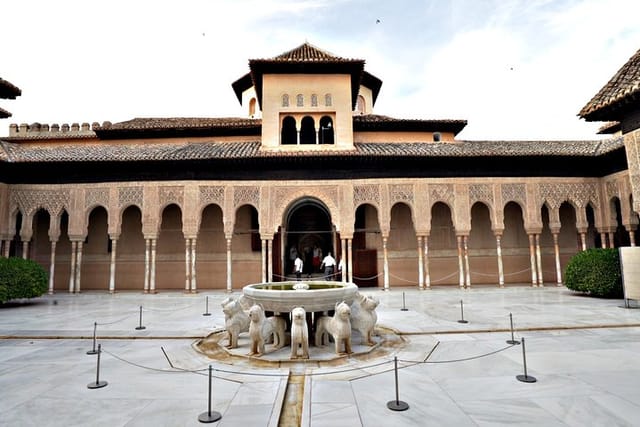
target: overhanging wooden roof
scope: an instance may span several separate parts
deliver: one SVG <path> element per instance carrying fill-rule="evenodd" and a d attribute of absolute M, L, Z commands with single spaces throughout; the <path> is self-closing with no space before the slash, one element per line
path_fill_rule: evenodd
<path fill-rule="evenodd" d="M 8 81 L 0 78 L 0 98 L 5 99 L 15 99 L 16 97 L 21 95 L 21 90 L 17 87 Z"/>
<path fill-rule="evenodd" d="M 579 116 L 588 121 L 620 121 L 626 113 L 640 109 L 640 50 L 638 50 L 622 67 L 610 80 L 580 111 Z"/>
<path fill-rule="evenodd" d="M 404 119 L 398 119 L 382 115 L 369 114 L 367 115 L 357 115 L 353 116 L 353 128 L 354 132 L 373 132 L 377 131 L 394 132 L 451 132 L 456 136 L 467 124 L 467 120 L 446 120 L 448 119 L 436 120 Z"/>

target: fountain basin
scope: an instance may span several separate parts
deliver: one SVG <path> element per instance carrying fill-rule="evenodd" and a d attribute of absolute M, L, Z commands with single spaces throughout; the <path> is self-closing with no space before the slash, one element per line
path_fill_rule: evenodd
<path fill-rule="evenodd" d="M 348 282 L 324 281 L 309 281 L 305 282 L 293 281 L 273 282 L 246 285 L 243 289 L 243 297 L 251 304 L 261 304 L 266 311 L 279 312 L 289 312 L 296 307 L 302 307 L 308 312 L 321 312 L 335 309 L 335 303 L 344 301 L 348 304 L 352 303 L 358 288 L 354 283 Z M 308 289 L 303 289 L 302 283 L 308 285 Z"/>

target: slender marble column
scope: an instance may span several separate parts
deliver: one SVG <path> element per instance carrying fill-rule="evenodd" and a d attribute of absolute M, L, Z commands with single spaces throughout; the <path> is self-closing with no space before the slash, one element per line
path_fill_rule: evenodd
<path fill-rule="evenodd" d="M 116 267 L 117 245 L 117 239 L 113 238 L 111 241 L 111 251 L 110 268 L 109 291 L 111 294 L 115 293 L 115 277 Z"/>
<path fill-rule="evenodd" d="M 630 242 L 630 246 L 634 247 L 636 246 L 635 237 L 635 233 L 632 229 L 631 231 L 629 231 Z"/>
<path fill-rule="evenodd" d="M 150 283 L 149 285 L 150 293 L 155 294 L 156 292 L 156 265 L 157 243 L 157 239 L 152 237 L 151 242 L 151 251 L 150 274 L 150 280 L 149 278 Z"/>
<path fill-rule="evenodd" d="M 22 252 L 22 258 L 24 259 L 28 259 L 29 249 L 29 241 L 23 241 L 22 247 L 23 245 Z"/>
<path fill-rule="evenodd" d="M 81 273 L 82 259 L 83 245 L 83 241 L 78 241 L 77 246 L 77 255 L 76 268 L 75 275 L 76 273 L 75 286 L 75 291 L 76 293 L 80 293 L 81 287 Z"/>
<path fill-rule="evenodd" d="M 267 239 L 267 281 L 273 281 L 273 239 Z"/>
<path fill-rule="evenodd" d="M 605 232 L 601 232 L 600 234 L 601 240 L 601 248 L 607 248 L 607 235 Z"/>
<path fill-rule="evenodd" d="M 534 235 L 532 234 L 528 234 L 529 240 L 530 258 L 531 278 L 533 287 L 537 286 L 537 273 L 535 252 Z"/>
<path fill-rule="evenodd" d="M 227 292 L 232 292 L 232 268 L 231 247 L 231 243 L 232 243 L 230 238 L 227 238 L 226 241 L 227 264 Z"/>
<path fill-rule="evenodd" d="M 57 241 L 53 240 L 52 239 L 51 244 L 50 264 L 49 275 L 49 285 L 48 294 L 51 294 L 50 295 L 54 293 L 54 288 L 55 266 L 55 254 Z"/>
<path fill-rule="evenodd" d="M 343 283 L 347 283 L 347 264 L 344 259 L 348 257 L 346 250 L 346 239 L 341 239 L 341 258 L 339 262 L 341 263 L 342 268 L 341 275 L 341 279 Z"/>
<path fill-rule="evenodd" d="M 5 242 L 3 250 L 4 250 L 3 255 L 6 258 L 8 258 L 10 253 L 10 246 L 11 242 L 12 241 L 8 240 L 3 241 Z"/>
<path fill-rule="evenodd" d="M 459 277 L 459 286 L 461 289 L 464 288 L 464 281 L 465 277 L 464 270 L 463 249 L 462 242 L 462 236 L 457 235 L 459 236 L 456 236 L 457 242 L 458 255 Z"/>
<path fill-rule="evenodd" d="M 543 278 L 543 274 L 541 260 L 540 236 L 540 235 L 541 234 L 535 234 L 536 259 L 537 268 L 538 274 L 538 284 L 539 288 L 544 286 Z"/>
<path fill-rule="evenodd" d="M 428 242 L 428 236 L 424 236 L 424 254 L 425 276 L 425 285 L 427 289 L 430 289 L 431 285 L 430 276 L 429 257 Z"/>
<path fill-rule="evenodd" d="M 354 278 L 353 277 L 353 262 L 352 243 L 352 239 L 347 239 L 348 262 L 347 264 L 348 276 L 349 282 L 353 283 Z"/>
<path fill-rule="evenodd" d="M 261 282 L 266 282 L 267 271 L 266 270 L 266 260 L 267 256 L 266 243 L 266 239 L 262 239 L 261 242 L 261 255 L 262 260 L 261 273 Z"/>
<path fill-rule="evenodd" d="M 465 287 L 470 288 L 471 286 L 470 274 L 469 261 L 468 240 L 468 236 L 466 234 L 463 238 L 464 257 L 465 267 Z"/>
<path fill-rule="evenodd" d="M 75 276 L 76 262 L 76 258 L 77 242 L 75 241 L 71 241 L 71 262 L 69 278 L 69 293 L 73 293 L 75 288 Z"/>
<path fill-rule="evenodd" d="M 496 243 L 497 255 L 498 267 L 499 283 L 499 287 L 503 288 L 505 283 L 504 278 L 504 270 L 502 254 L 501 243 L 501 235 L 497 234 L 496 235 Z"/>
<path fill-rule="evenodd" d="M 578 233 L 580 234 L 581 245 L 582 251 L 585 251 L 587 249 L 586 238 L 586 234 L 587 233 L 583 232 Z"/>
<path fill-rule="evenodd" d="M 562 275 L 560 259 L 559 242 L 558 243 L 559 238 L 559 234 L 556 232 L 552 234 L 553 236 L 554 245 L 555 261 L 556 270 L 557 286 L 562 286 Z"/>
<path fill-rule="evenodd" d="M 615 248 L 614 232 L 609 232 L 609 242 L 610 248 Z"/>
<path fill-rule="evenodd" d="M 191 241 L 191 293 L 197 293 L 196 260 L 196 247 L 197 239 L 193 238 Z"/>
<path fill-rule="evenodd" d="M 145 239 L 145 260 L 144 283 L 144 293 L 148 293 L 149 292 L 150 282 L 150 247 L 151 239 Z"/>
<path fill-rule="evenodd" d="M 389 290 L 389 271 L 388 256 L 387 243 L 388 239 L 387 237 L 383 237 L 383 258 L 384 262 L 383 266 L 384 270 L 384 290 Z"/>
<path fill-rule="evenodd" d="M 418 246 L 417 251 L 418 249 L 418 284 L 420 290 L 424 289 L 424 272 L 423 249 L 423 236 L 417 236 Z"/>
<path fill-rule="evenodd" d="M 191 272 L 191 264 L 190 257 L 191 253 L 190 248 L 191 239 L 185 239 L 185 292 L 190 292 Z"/>

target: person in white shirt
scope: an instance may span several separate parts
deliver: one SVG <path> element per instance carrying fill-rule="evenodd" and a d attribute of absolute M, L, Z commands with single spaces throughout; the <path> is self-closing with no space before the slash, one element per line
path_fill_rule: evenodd
<path fill-rule="evenodd" d="M 320 268 L 324 268 L 325 280 L 329 280 L 333 279 L 336 264 L 336 260 L 331 256 L 331 252 L 327 252 L 327 256 L 325 256 L 321 264 Z"/>
<path fill-rule="evenodd" d="M 296 275 L 296 279 L 299 281 L 301 277 L 303 270 L 303 263 L 302 259 L 298 256 L 297 255 L 294 261 L 294 271 Z"/>

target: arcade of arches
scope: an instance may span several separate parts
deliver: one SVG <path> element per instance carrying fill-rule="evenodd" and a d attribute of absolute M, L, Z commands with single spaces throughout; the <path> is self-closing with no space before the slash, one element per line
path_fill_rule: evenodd
<path fill-rule="evenodd" d="M 138 290 L 149 292 L 178 288 L 192 293 L 199 289 L 238 289 L 249 283 L 270 280 L 278 281 L 292 274 L 291 248 L 304 255 L 315 247 L 342 260 L 343 268 L 338 280 L 350 280 L 362 286 L 390 287 L 416 285 L 422 288 L 438 285 L 471 286 L 475 284 L 505 284 L 529 283 L 535 286 L 562 284 L 562 268 L 573 254 L 590 247 L 611 247 L 635 245 L 638 217 L 633 211 L 627 174 L 623 172 L 603 178 L 565 179 L 546 178 L 544 182 L 529 178 L 496 181 L 489 179 L 452 179 L 339 181 L 310 185 L 305 181 L 281 182 L 163 182 L 34 186 L 24 185 L 5 186 L 1 194 L 9 203 L 9 232 L 2 235 L 2 254 L 32 258 L 50 271 L 50 291 L 106 290 Z M 306 260 L 307 274 L 319 274 Z"/>

